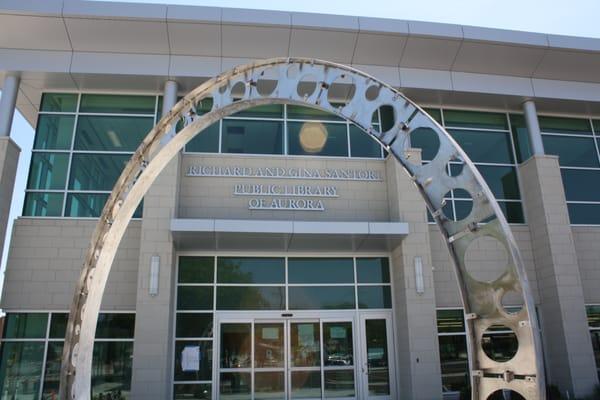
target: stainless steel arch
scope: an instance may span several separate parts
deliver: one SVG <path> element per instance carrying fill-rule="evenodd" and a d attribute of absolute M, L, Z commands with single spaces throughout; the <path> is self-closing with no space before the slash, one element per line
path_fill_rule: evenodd
<path fill-rule="evenodd" d="M 356 69 L 324 61 L 301 58 L 276 58 L 237 67 L 206 82 L 190 92 L 165 115 L 149 133 L 130 160 L 114 187 L 95 229 L 71 307 L 64 348 L 60 382 L 61 399 L 89 399 L 92 355 L 95 327 L 102 297 L 110 269 L 123 234 L 138 204 L 157 176 L 186 143 L 208 126 L 223 117 L 253 106 L 276 103 L 298 104 L 332 112 L 354 123 L 379 142 L 400 162 L 415 184 L 439 226 L 453 261 L 467 318 L 473 399 L 486 399 L 497 389 L 512 389 L 530 400 L 545 398 L 544 379 L 540 340 L 531 292 L 517 245 L 500 208 L 482 177 L 464 152 L 448 133 L 419 107 L 390 86 Z M 482 237 L 489 237 L 498 241 L 506 250 L 509 260 L 504 273 L 491 283 L 475 280 L 466 269 L 465 254 L 470 243 Z M 498 362 L 488 357 L 482 348 L 482 337 L 487 328 L 498 323 L 513 330 L 519 342 L 518 351 L 510 361 Z M 465 189 L 473 198 L 473 210 L 464 220 L 453 221 L 443 214 L 444 196 L 450 189 Z M 439 142 L 437 154 L 430 163 L 422 165 L 409 159 L 410 136 L 433 133 Z M 387 132 L 380 132 L 371 126 L 372 113 L 383 106 L 393 108 L 394 124 Z M 335 106 L 328 101 L 328 93 L 340 79 L 350 83 L 354 89 L 345 105 Z M 524 300 L 524 307 L 517 314 L 507 313 L 500 300 L 508 292 L 518 292 Z M 213 97 L 213 107 L 208 113 L 197 117 L 195 110 L 198 102 L 207 97 Z M 449 176 L 445 169 L 450 160 L 463 160 L 464 166 L 459 176 Z M 174 136 L 172 127 L 182 118 L 188 125 Z"/>

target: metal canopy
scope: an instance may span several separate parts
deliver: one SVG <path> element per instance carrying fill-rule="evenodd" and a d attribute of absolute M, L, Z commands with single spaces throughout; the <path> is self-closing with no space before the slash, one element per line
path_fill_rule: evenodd
<path fill-rule="evenodd" d="M 545 399 L 545 389 L 540 340 L 532 295 L 516 242 L 499 206 L 482 177 L 464 152 L 448 133 L 419 107 L 390 86 L 360 71 L 340 64 L 306 58 L 275 58 L 237 67 L 206 82 L 190 92 L 167 113 L 149 133 L 126 166 L 114 187 L 96 227 L 71 307 L 61 367 L 60 399 L 89 399 L 94 335 L 101 300 L 114 257 L 124 232 L 139 202 L 168 162 L 194 137 L 211 124 L 226 116 L 254 106 L 277 103 L 297 104 L 328 111 L 354 123 L 380 143 L 401 164 L 412 179 L 440 228 L 453 261 L 466 314 L 473 399 L 486 399 L 498 389 L 514 390 L 529 400 Z M 506 251 L 509 260 L 505 272 L 493 282 L 477 281 L 469 273 L 465 257 L 468 246 L 473 242 L 484 237 L 498 242 Z M 493 325 L 501 325 L 514 331 L 519 344 L 516 354 L 508 361 L 495 361 L 487 355 L 482 345 L 484 333 Z M 447 218 L 443 212 L 445 194 L 453 189 L 465 189 L 473 199 L 473 208 L 465 219 L 456 221 Z M 429 164 L 415 162 L 409 158 L 410 138 L 415 135 L 430 135 L 439 145 L 437 153 Z M 394 124 L 387 132 L 380 132 L 371 126 L 372 114 L 382 107 L 394 114 Z M 509 313 L 502 305 L 504 295 L 514 291 L 524 299 L 524 307 L 517 313 Z M 327 94 L 339 85 L 348 88 L 345 105 L 332 105 Z M 198 117 L 195 110 L 200 100 L 213 97 L 213 106 L 210 112 Z M 446 169 L 449 161 L 463 162 L 462 172 L 457 176 L 449 176 Z M 172 129 L 180 119 L 186 120 L 186 127 L 175 135 Z"/>

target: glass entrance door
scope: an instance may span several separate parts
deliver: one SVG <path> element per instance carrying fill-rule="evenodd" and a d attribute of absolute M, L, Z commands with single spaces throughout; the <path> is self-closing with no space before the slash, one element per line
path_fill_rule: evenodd
<path fill-rule="evenodd" d="M 327 319 L 322 318 L 288 319 L 222 320 L 219 325 L 219 353 L 217 378 L 218 382 L 217 398 L 223 400 L 318 399 L 356 399 L 358 391 L 356 378 L 355 357 L 356 339 L 354 317 L 345 318 Z"/>
<path fill-rule="evenodd" d="M 361 342 L 361 374 L 362 399 L 375 399 L 380 400 L 396 398 L 394 393 L 395 389 L 393 378 L 395 375 L 393 368 L 393 357 L 390 351 L 392 348 L 392 334 L 391 317 L 387 314 L 368 314 L 360 316 Z"/>

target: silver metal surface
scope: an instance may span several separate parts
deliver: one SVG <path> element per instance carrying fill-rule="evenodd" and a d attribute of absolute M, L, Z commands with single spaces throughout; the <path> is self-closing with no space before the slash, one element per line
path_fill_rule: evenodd
<path fill-rule="evenodd" d="M 120 241 L 137 206 L 160 172 L 185 144 L 207 127 L 222 118 L 253 106 L 277 103 L 303 105 L 334 113 L 354 123 L 380 143 L 400 162 L 415 184 L 440 228 L 454 263 L 465 311 L 468 315 L 467 330 L 472 377 L 473 399 L 486 399 L 497 389 L 512 389 L 530 400 L 545 398 L 541 346 L 532 296 L 517 245 L 499 206 L 482 177 L 465 153 L 446 131 L 419 107 L 393 88 L 362 72 L 346 66 L 318 60 L 299 58 L 276 58 L 237 67 L 206 82 L 190 92 L 167 113 L 148 134 L 129 162 L 115 185 L 96 227 L 71 307 L 64 349 L 60 383 L 61 399 L 89 399 L 92 355 L 96 321 L 108 275 Z M 504 273 L 492 282 L 477 281 L 468 273 L 465 255 L 469 244 L 482 237 L 495 239 L 505 248 L 509 260 Z M 519 343 L 518 351 L 510 361 L 496 362 L 487 356 L 482 346 L 484 332 L 492 325 L 502 325 L 513 330 Z M 444 194 L 458 188 L 466 190 L 473 199 L 473 209 L 465 219 L 457 221 L 447 218 L 442 211 Z M 429 164 L 414 163 L 408 156 L 411 135 L 433 134 L 440 143 L 437 153 Z M 392 108 L 395 122 L 387 132 L 380 132 L 371 126 L 372 114 L 382 106 Z M 509 292 L 520 294 L 524 300 L 524 306 L 517 314 L 508 313 L 502 306 L 502 297 Z M 214 100 L 212 110 L 200 116 L 195 112 L 197 103 L 210 97 Z M 448 176 L 447 168 L 448 161 L 463 161 L 463 170 L 458 176 Z M 344 106 L 330 104 L 327 96 L 334 91 L 336 99 L 346 96 L 347 102 Z M 174 136 L 168 133 L 179 120 L 186 120 L 186 126 Z"/>

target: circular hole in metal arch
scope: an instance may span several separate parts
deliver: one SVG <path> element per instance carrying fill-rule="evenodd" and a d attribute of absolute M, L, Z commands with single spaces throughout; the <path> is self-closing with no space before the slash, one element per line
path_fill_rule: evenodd
<path fill-rule="evenodd" d="M 240 82 L 235 83 L 230 92 L 230 94 L 231 98 L 237 101 L 238 100 L 244 97 L 246 93 L 246 85 L 244 82 L 238 81 Z"/>
<path fill-rule="evenodd" d="M 473 279 L 483 282 L 493 282 L 505 273 L 509 262 L 508 254 L 503 243 L 494 237 L 488 235 L 484 235 L 476 238 L 468 244 L 464 257 L 464 263 L 466 271 Z"/>
<path fill-rule="evenodd" d="M 334 107 L 340 107 L 344 106 L 350 102 L 354 98 L 356 91 L 356 86 L 353 79 L 350 75 L 342 74 L 336 78 L 328 88 L 327 93 L 327 99 L 330 104 Z"/>
<path fill-rule="evenodd" d="M 511 360 L 516 354 L 519 346 L 517 337 L 513 330 L 506 326 L 497 324 L 491 326 L 483 333 L 481 341 L 483 351 L 491 360 L 498 362 L 506 362 Z"/>
<path fill-rule="evenodd" d="M 373 112 L 372 117 L 372 126 L 375 131 L 383 132 L 387 132 L 392 129 L 395 124 L 396 120 L 394 107 L 390 105 L 383 105 Z"/>
<path fill-rule="evenodd" d="M 275 90 L 278 84 L 278 71 L 273 68 L 261 71 L 260 77 L 257 80 L 256 85 L 256 89 L 258 93 L 262 96 L 268 96 L 272 94 Z"/>
<path fill-rule="evenodd" d="M 421 160 L 426 161 L 430 161 L 436 157 L 440 147 L 440 142 L 438 134 L 432 128 L 426 127 L 421 127 L 410 131 L 410 147 L 412 148 L 421 149 Z M 412 161 L 409 158 L 409 162 L 417 163 L 419 162 Z"/>
<path fill-rule="evenodd" d="M 381 89 L 381 85 L 376 84 L 372 84 L 374 85 L 369 86 L 365 92 L 365 98 L 369 101 L 373 101 L 378 98 Z"/>
<path fill-rule="evenodd" d="M 317 77 L 312 74 L 307 74 L 302 77 L 298 82 L 296 90 L 298 95 L 302 98 L 307 98 L 311 96 L 315 92 L 317 85 Z"/>
<path fill-rule="evenodd" d="M 522 309 L 524 304 L 524 300 L 521 292 L 513 291 L 515 290 L 511 290 L 504 293 L 502 297 L 501 302 L 502 308 L 506 314 L 513 315 L 518 314 Z"/>
<path fill-rule="evenodd" d="M 508 389 L 499 389 L 491 394 L 487 399 L 488 400 L 527 400 L 522 395 L 515 391 Z"/>

